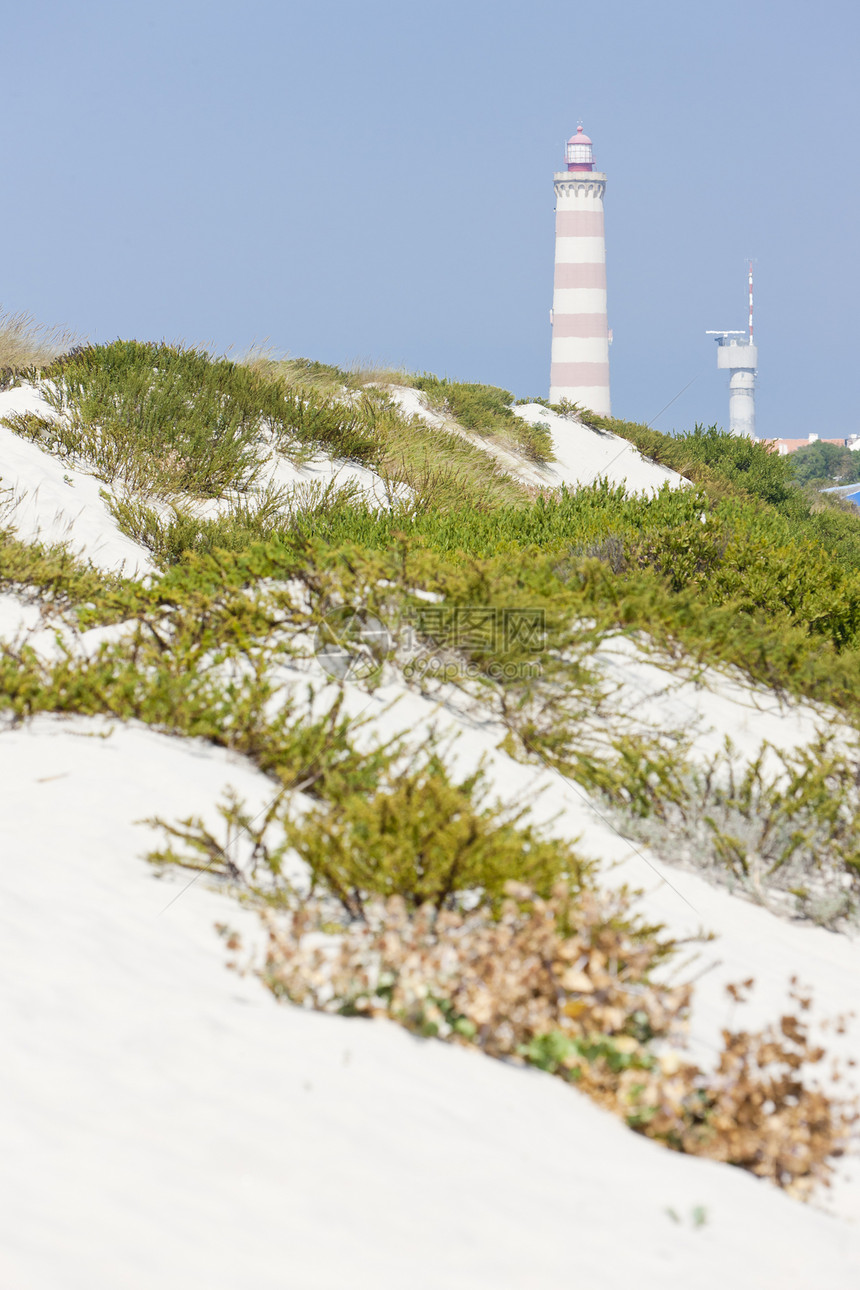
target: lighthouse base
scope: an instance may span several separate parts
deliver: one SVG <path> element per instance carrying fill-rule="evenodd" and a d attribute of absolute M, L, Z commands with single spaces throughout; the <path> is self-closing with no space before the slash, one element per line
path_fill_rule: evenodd
<path fill-rule="evenodd" d="M 611 417 L 610 391 L 604 387 L 575 387 L 551 386 L 549 396 L 550 403 L 556 404 L 566 401 L 577 404 L 581 408 L 589 410 L 600 416 Z"/>

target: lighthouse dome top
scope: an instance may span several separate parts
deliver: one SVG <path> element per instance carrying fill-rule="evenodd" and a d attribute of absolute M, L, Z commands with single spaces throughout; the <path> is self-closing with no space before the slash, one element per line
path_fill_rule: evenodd
<path fill-rule="evenodd" d="M 568 171 L 593 171 L 594 163 L 592 147 L 592 140 L 583 131 L 583 127 L 579 125 L 575 134 L 571 136 L 566 145 L 566 159 Z"/>

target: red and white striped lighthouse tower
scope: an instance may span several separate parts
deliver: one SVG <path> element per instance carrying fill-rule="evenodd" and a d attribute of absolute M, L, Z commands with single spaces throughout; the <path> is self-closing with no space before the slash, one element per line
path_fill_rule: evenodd
<path fill-rule="evenodd" d="M 591 141 L 580 125 L 566 145 L 566 170 L 555 174 L 556 216 L 555 270 L 553 302 L 550 403 L 568 399 L 605 416 L 610 416 L 609 339 L 607 312 L 603 199 L 607 175 L 595 170 Z"/>

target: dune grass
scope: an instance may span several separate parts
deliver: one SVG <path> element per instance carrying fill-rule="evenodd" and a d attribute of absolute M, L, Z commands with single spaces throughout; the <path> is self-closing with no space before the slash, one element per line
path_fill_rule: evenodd
<path fill-rule="evenodd" d="M 341 398 L 344 393 L 361 391 L 370 384 L 411 384 L 412 376 L 404 370 L 368 360 L 357 360 L 345 368 L 306 358 L 281 356 L 274 350 L 263 346 L 252 348 L 238 360 L 240 364 L 269 379 L 277 379 L 287 387 L 313 391 Z"/>
<path fill-rule="evenodd" d="M 279 544 L 297 541 L 302 533 L 311 531 L 323 523 L 333 524 L 336 514 L 362 508 L 358 485 L 353 482 L 339 485 L 335 482 L 310 481 L 290 490 L 268 487 L 251 498 L 239 496 L 216 517 L 199 517 L 175 504 L 159 510 L 136 498 L 124 497 L 111 499 L 110 509 L 123 532 L 149 550 L 162 569 L 179 564 L 191 554 L 208 554 L 216 551 L 238 553 L 267 542 Z"/>
<path fill-rule="evenodd" d="M 271 351 L 259 348 L 244 356 L 241 362 L 262 374 L 280 379 L 290 388 L 315 390 L 343 400 L 345 395 L 367 392 L 368 387 L 405 386 L 417 389 L 424 394 L 430 407 L 456 420 L 463 429 L 484 437 L 491 437 L 539 464 L 552 460 L 551 435 L 545 426 L 528 424 L 512 412 L 513 396 L 509 391 L 488 385 L 453 381 L 426 373 L 420 375 L 374 362 L 358 360 L 346 368 L 302 358 L 279 358 Z"/>
<path fill-rule="evenodd" d="M 463 428 L 484 437 L 492 437 L 500 443 L 522 453 L 537 464 L 545 464 L 553 459 L 551 434 L 547 426 L 529 424 L 513 412 L 514 397 L 509 391 L 485 384 L 459 382 L 426 373 L 407 382 L 423 393 L 431 407 L 456 419 Z"/>
<path fill-rule="evenodd" d="M 21 312 L 12 314 L 0 312 L 0 389 L 7 388 L 20 374 L 28 369 L 44 367 L 72 348 L 79 339 L 69 330 L 62 327 L 52 327 L 38 323 L 29 313 Z"/>
<path fill-rule="evenodd" d="M 5 424 L 56 455 L 90 469 L 109 484 L 120 483 L 140 493 L 167 496 L 181 492 L 198 497 L 220 497 L 230 492 L 246 493 L 257 480 L 268 442 L 297 463 L 320 450 L 347 460 L 373 462 L 377 447 L 365 430 L 361 412 L 314 391 L 300 391 L 225 359 L 216 359 L 202 351 L 169 344 L 117 341 L 74 351 L 46 368 L 39 388 L 56 415 L 54 419 L 20 415 L 7 417 Z"/>
<path fill-rule="evenodd" d="M 379 466 L 387 475 L 411 488 L 420 511 L 445 511 L 465 505 L 483 512 L 496 506 L 522 502 L 526 495 L 524 489 L 478 447 L 444 429 L 429 426 L 418 416 L 404 416 L 384 390 L 367 390 L 364 395 L 369 427 L 380 445 Z"/>

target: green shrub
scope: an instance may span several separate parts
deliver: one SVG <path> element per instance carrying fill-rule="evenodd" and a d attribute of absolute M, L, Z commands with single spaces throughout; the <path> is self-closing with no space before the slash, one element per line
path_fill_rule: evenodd
<path fill-rule="evenodd" d="M 609 790 L 604 794 L 609 806 L 619 808 L 621 826 L 667 860 L 702 869 L 718 881 L 783 914 L 803 917 L 830 926 L 848 925 L 857 918 L 860 896 L 860 845 L 855 824 L 858 808 L 858 748 L 846 746 L 844 732 L 821 734 L 808 746 L 786 751 L 764 744 L 750 761 L 740 759 L 731 744 L 701 768 L 678 762 L 670 795 L 657 783 L 653 791 L 661 806 L 657 811 Z"/>
<path fill-rule="evenodd" d="M 478 891 L 485 902 L 497 905 L 509 880 L 520 879 L 546 895 L 561 877 L 579 889 L 590 868 L 567 844 L 545 838 L 523 820 L 527 809 L 488 805 L 486 779 L 480 771 L 459 781 L 452 779 L 439 754 L 435 751 L 414 765 L 388 769 L 372 796 L 354 794 L 311 810 L 297 821 L 285 821 L 286 841 L 308 865 L 314 882 L 335 895 L 350 913 L 359 914 L 369 896 L 401 896 L 410 909 L 429 903 L 437 908 L 450 907 L 455 896 Z"/>
<path fill-rule="evenodd" d="M 86 604 L 91 614 L 102 613 L 105 623 L 116 617 L 115 601 L 129 594 L 136 584 L 117 575 L 104 573 L 70 552 L 67 546 L 60 544 L 24 543 L 15 534 L 12 524 L 14 517 L 14 501 L 0 483 L 0 592 L 14 594 L 18 600 L 40 603 L 46 613 L 69 614 Z"/>
<path fill-rule="evenodd" d="M 426 394 L 431 404 L 446 407 L 464 427 L 480 434 L 488 434 L 498 431 L 509 431 L 516 423 L 517 419 L 512 412 L 513 394 L 498 387 L 452 381 L 447 378 L 438 378 L 427 373 L 412 379 L 412 385 Z"/>
<path fill-rule="evenodd" d="M 516 442 L 518 447 L 532 460 L 539 464 L 546 464 L 554 460 L 554 450 L 551 431 L 549 425 L 543 422 L 530 423 L 518 417 L 519 425 L 516 430 Z"/>
<path fill-rule="evenodd" d="M 377 752 L 361 777 L 358 764 L 335 785 L 331 777 L 321 782 L 316 803 L 297 813 L 288 797 L 280 797 L 256 819 L 232 797 L 219 807 L 227 839 L 243 836 L 249 856 L 243 867 L 229 861 L 230 843 L 221 843 L 195 819 L 177 825 L 155 820 L 168 839 L 168 848 L 150 854 L 154 863 L 198 867 L 264 892 L 269 903 L 292 899 L 292 879 L 282 880 L 288 856 L 296 854 L 307 867 L 313 891 L 335 898 L 349 917 L 361 917 L 368 900 L 398 896 L 411 911 L 427 903 L 437 909 L 482 906 L 499 909 L 507 882 L 521 878 L 546 895 L 562 880 L 572 894 L 589 884 L 594 865 L 580 857 L 568 843 L 552 839 L 526 821 L 527 807 L 489 804 L 486 775 L 480 770 L 460 780 L 453 779 L 436 749 L 406 763 L 402 739 Z M 173 850 L 173 839 L 183 843 L 183 851 Z"/>
<path fill-rule="evenodd" d="M 63 443 L 66 453 L 94 467 L 105 482 L 121 481 L 141 491 L 167 492 L 184 491 L 203 496 L 218 496 L 229 489 L 246 490 L 253 482 L 259 470 L 258 443 L 264 413 L 253 376 L 225 360 L 215 361 L 200 351 L 129 341 L 116 341 L 109 345 L 87 347 L 73 352 L 47 370 L 43 394 L 64 423 Z"/>
<path fill-rule="evenodd" d="M 191 553 L 206 554 L 217 551 L 238 553 L 265 542 L 284 542 L 306 530 L 311 530 L 324 516 L 330 521 L 335 514 L 358 506 L 358 484 L 347 483 L 339 487 L 333 482 L 326 484 L 315 481 L 299 485 L 291 491 L 269 488 L 251 498 L 244 497 L 232 502 L 216 518 L 200 518 L 174 505 L 166 515 L 140 501 L 126 497 L 110 499 L 110 508 L 123 532 L 149 549 L 162 569 L 177 564 Z"/>
<path fill-rule="evenodd" d="M 362 394 L 347 402 L 319 394 L 313 390 L 285 389 L 275 385 L 264 402 L 267 418 L 278 447 L 286 455 L 296 459 L 298 446 L 320 449 L 335 457 L 373 465 L 380 456 L 380 444 L 373 432 L 373 416 L 374 404 L 371 396 Z"/>

